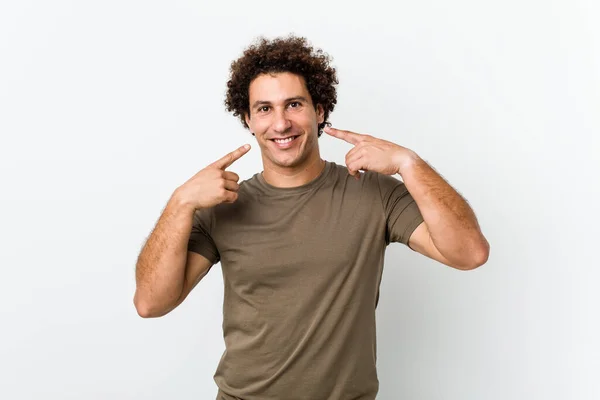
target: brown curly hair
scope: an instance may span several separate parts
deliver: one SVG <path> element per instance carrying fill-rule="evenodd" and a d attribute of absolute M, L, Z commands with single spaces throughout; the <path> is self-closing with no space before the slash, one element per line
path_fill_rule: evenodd
<path fill-rule="evenodd" d="M 331 58 L 320 49 L 315 49 L 308 43 L 306 38 L 292 35 L 284 38 L 280 37 L 270 41 L 264 37 L 260 37 L 244 51 L 242 56 L 231 63 L 230 74 L 230 79 L 227 83 L 225 105 L 228 112 L 233 112 L 233 116 L 238 116 L 244 126 L 249 128 L 245 120 L 245 114 L 249 114 L 249 85 L 259 74 L 270 73 L 290 72 L 303 77 L 315 108 L 320 104 L 324 110 L 324 122 L 318 125 L 318 137 L 322 136 L 322 130 L 326 125 L 330 125 L 328 118 L 337 103 L 337 95 L 335 86 L 338 82 L 335 69 L 329 65 Z"/>

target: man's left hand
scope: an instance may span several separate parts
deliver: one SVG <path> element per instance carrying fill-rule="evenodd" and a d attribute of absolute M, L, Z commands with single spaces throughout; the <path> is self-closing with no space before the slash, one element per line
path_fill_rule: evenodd
<path fill-rule="evenodd" d="M 346 155 L 345 160 L 349 173 L 356 178 L 360 177 L 359 170 L 368 171 L 373 171 L 388 175 L 400 174 L 403 168 L 418 158 L 415 152 L 409 149 L 391 142 L 368 135 L 351 132 L 352 131 L 341 130 L 325 126 L 324 131 L 328 134 L 354 145 L 354 146 Z"/>

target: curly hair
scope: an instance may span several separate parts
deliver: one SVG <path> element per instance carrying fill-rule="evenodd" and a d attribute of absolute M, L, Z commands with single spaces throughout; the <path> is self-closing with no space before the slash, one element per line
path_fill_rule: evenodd
<path fill-rule="evenodd" d="M 242 56 L 231 63 L 230 74 L 230 79 L 227 83 L 225 105 L 228 112 L 233 112 L 233 116 L 238 116 L 243 125 L 248 128 L 245 119 L 245 114 L 249 114 L 249 85 L 260 74 L 271 73 L 290 72 L 303 77 L 315 108 L 320 104 L 324 110 L 324 122 L 318 125 L 318 137 L 322 136 L 322 130 L 326 125 L 330 125 L 328 118 L 337 103 L 337 95 L 335 86 L 338 82 L 335 69 L 329 65 L 331 58 L 320 49 L 315 49 L 308 43 L 306 38 L 291 35 L 285 38 L 279 37 L 270 41 L 264 37 L 260 37 L 244 51 Z"/>

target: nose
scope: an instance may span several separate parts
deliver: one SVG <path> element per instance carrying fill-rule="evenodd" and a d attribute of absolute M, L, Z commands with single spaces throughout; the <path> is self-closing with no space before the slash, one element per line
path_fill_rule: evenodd
<path fill-rule="evenodd" d="M 292 125 L 285 112 L 285 110 L 279 110 L 274 113 L 273 130 L 278 133 L 284 133 L 291 128 Z"/>

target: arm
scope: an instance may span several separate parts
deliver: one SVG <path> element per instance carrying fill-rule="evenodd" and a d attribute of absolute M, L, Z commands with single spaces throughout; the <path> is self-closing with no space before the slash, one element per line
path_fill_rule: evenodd
<path fill-rule="evenodd" d="M 467 270 L 476 268 L 488 261 L 490 245 L 481 231 L 474 212 L 467 203 L 450 185 L 423 160 L 411 151 L 408 156 L 401 159 L 398 169 L 407 188 L 417 204 L 423 216 L 424 222 L 414 231 L 409 240 L 409 246 L 414 250 L 428 257 L 458 269 Z"/>
<path fill-rule="evenodd" d="M 239 186 L 237 182 L 240 178 L 237 174 L 226 170 L 232 163 L 248 152 L 251 146 L 245 145 L 219 159 L 201 170 L 175 190 L 140 254 L 136 266 L 136 291 L 134 297 L 134 304 L 139 315 L 143 317 L 157 317 L 167 314 L 181 303 L 213 265 L 212 261 L 199 254 L 188 251 L 196 210 L 208 210 L 217 205 L 226 202 L 232 203 L 237 200 Z"/>
<path fill-rule="evenodd" d="M 140 254 L 136 266 L 136 289 L 134 297 L 134 304 L 139 315 L 144 318 L 159 317 L 168 313 L 180 304 L 208 271 L 212 264 L 208 259 L 196 253 L 188 252 L 187 247 L 193 220 L 194 208 L 182 202 L 174 195 L 168 203 Z"/>
<path fill-rule="evenodd" d="M 408 242 L 409 247 L 418 252 L 452 267 L 463 270 L 473 269 L 485 263 L 489 255 L 489 244 L 481 232 L 473 211 L 459 194 L 423 160 L 413 151 L 394 143 L 366 135 L 328 127 L 323 130 L 330 135 L 355 145 L 346 155 L 346 162 L 350 174 L 359 178 L 358 170 L 373 171 L 386 175 L 400 174 L 407 189 L 415 201 L 425 221 L 415 229 Z"/>

